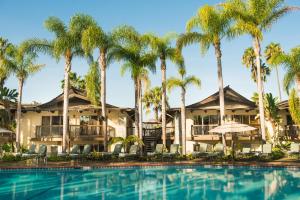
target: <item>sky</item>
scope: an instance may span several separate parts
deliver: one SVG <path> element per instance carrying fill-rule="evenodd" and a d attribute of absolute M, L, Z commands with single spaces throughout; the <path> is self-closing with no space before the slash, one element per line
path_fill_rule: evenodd
<path fill-rule="evenodd" d="M 30 38 L 42 38 L 51 39 L 55 36 L 46 30 L 43 24 L 48 17 L 55 16 L 60 18 L 67 24 L 72 15 L 79 13 L 91 15 L 105 31 L 111 31 L 117 26 L 126 24 L 134 27 L 141 33 L 153 32 L 161 36 L 169 32 L 183 33 L 185 29 L 185 24 L 197 11 L 203 4 L 218 4 L 221 0 L 134 0 L 55 0 L 0 0 L 0 37 L 4 37 L 14 44 L 19 44 L 23 41 Z M 241 64 L 241 58 L 244 50 L 252 45 L 251 39 L 248 35 L 231 40 L 222 40 L 221 46 L 223 55 L 222 59 L 223 65 L 224 86 L 228 85 L 249 99 L 256 90 L 256 85 L 251 79 L 250 70 Z M 201 79 L 202 84 L 201 88 L 191 87 L 187 90 L 186 103 L 190 104 L 199 101 L 217 91 L 217 67 L 213 48 L 210 48 L 205 56 L 200 53 L 199 45 L 195 44 L 188 47 L 183 50 L 187 72 L 188 75 L 194 75 Z M 64 66 L 64 59 L 58 62 L 49 56 L 40 55 L 37 62 L 46 65 L 40 72 L 28 78 L 24 86 L 23 103 L 30 103 L 34 101 L 45 103 L 61 93 L 60 82 L 63 78 Z M 120 63 L 112 63 L 107 72 L 107 102 L 120 107 L 134 107 L 134 97 L 133 82 L 128 74 L 122 77 L 120 73 Z M 286 52 L 300 44 L 300 12 L 294 12 L 281 19 L 272 27 L 271 31 L 265 33 L 262 45 L 262 49 L 271 42 L 279 42 Z M 88 70 L 88 63 L 83 59 L 73 59 L 72 70 L 83 77 Z M 273 70 L 265 85 L 265 91 L 278 95 L 275 72 Z M 180 104 L 179 89 L 168 94 L 170 105 L 177 108 Z M 161 74 L 158 61 L 156 74 L 151 74 L 151 86 L 160 85 Z M 168 61 L 167 66 L 167 77 L 177 76 L 177 67 Z M 10 88 L 17 88 L 17 79 L 11 76 L 5 84 Z M 300 6 L 300 0 L 286 0 L 287 5 Z M 285 72 L 283 68 L 279 68 L 279 76 L 282 81 Z M 284 100 L 288 97 L 282 90 Z"/>

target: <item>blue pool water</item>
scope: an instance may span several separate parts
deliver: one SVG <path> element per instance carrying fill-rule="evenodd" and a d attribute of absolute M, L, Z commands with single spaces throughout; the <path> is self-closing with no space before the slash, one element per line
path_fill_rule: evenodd
<path fill-rule="evenodd" d="M 300 199 L 300 170 L 296 169 L 278 168 L 258 168 L 236 167 L 232 168 L 224 167 L 158 167 L 154 168 L 130 168 L 100 169 L 84 170 L 80 169 L 64 170 L 22 170 L 0 171 L 0 200 L 19 199 L 41 200 L 52 199 L 68 200 L 73 199 L 146 199 L 220 199 L 241 200 L 252 199 L 256 200 L 265 199 L 292 199 L 290 200 Z"/>

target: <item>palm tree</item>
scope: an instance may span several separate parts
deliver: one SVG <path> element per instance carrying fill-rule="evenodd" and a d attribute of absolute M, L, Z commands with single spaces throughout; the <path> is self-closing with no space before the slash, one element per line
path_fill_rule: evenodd
<path fill-rule="evenodd" d="M 143 94 L 143 99 L 144 107 L 147 109 L 148 113 L 151 107 L 152 107 L 154 112 L 155 120 L 158 121 L 159 121 L 159 111 L 163 110 L 162 109 L 162 95 L 163 97 L 162 88 L 160 87 L 155 87 L 145 92 L 144 96 Z"/>
<path fill-rule="evenodd" d="M 180 78 L 172 77 L 169 78 L 167 82 L 167 87 L 169 91 L 173 89 L 174 88 L 180 88 L 181 90 L 181 124 L 182 132 L 181 130 L 182 136 L 181 140 L 182 146 L 182 153 L 185 154 L 186 154 L 186 116 L 185 103 L 185 99 L 186 91 L 188 86 L 193 85 L 200 87 L 201 86 L 201 82 L 197 77 L 193 76 L 186 76 L 186 71 L 182 66 L 181 68 L 180 66 L 179 71 Z"/>
<path fill-rule="evenodd" d="M 86 76 L 85 77 L 85 86 L 87 94 L 87 96 L 93 105 L 99 105 L 100 101 L 100 74 L 98 66 L 99 66 L 98 62 L 96 61 L 91 61 L 89 64 L 90 67 L 88 72 Z"/>
<path fill-rule="evenodd" d="M 177 64 L 182 65 L 182 60 L 180 56 L 176 53 L 176 49 L 172 47 L 171 43 L 174 38 L 178 36 L 177 35 L 173 33 L 169 33 L 161 37 L 159 37 L 153 34 L 147 34 L 146 37 L 148 37 L 151 46 L 160 60 L 161 68 L 161 85 L 162 91 L 161 104 L 162 132 L 162 136 L 163 144 L 166 145 L 166 111 L 167 105 L 166 86 L 166 68 L 167 70 L 166 60 L 169 60 Z M 158 120 L 158 109 L 155 113 Z"/>
<path fill-rule="evenodd" d="M 283 51 L 279 43 L 275 43 L 271 42 L 266 48 L 264 52 L 266 59 L 267 63 L 271 66 L 275 68 L 276 72 L 277 83 L 278 87 L 279 100 L 282 101 L 281 89 L 279 76 L 278 69 L 278 59 L 283 53 Z"/>
<path fill-rule="evenodd" d="M 106 70 L 111 60 L 112 56 L 112 50 L 114 46 L 114 40 L 111 34 L 109 33 L 105 33 L 102 29 L 101 27 L 96 24 L 93 24 L 95 25 L 89 27 L 83 32 L 82 39 L 82 46 L 85 52 L 89 54 L 91 54 L 94 49 L 98 49 L 99 57 L 99 66 L 101 78 L 100 81 L 100 87 L 101 93 L 100 91 L 101 103 L 101 109 L 103 120 L 103 124 L 104 146 L 104 150 L 107 151 L 107 120 L 106 97 Z"/>
<path fill-rule="evenodd" d="M 221 8 L 208 5 L 205 5 L 198 10 L 197 14 L 188 21 L 186 27 L 187 33 L 180 36 L 177 42 L 178 49 L 182 49 L 183 46 L 194 43 L 200 43 L 202 52 L 205 53 L 209 48 L 212 44 L 214 46 L 216 59 L 217 60 L 218 78 L 219 95 L 220 95 L 219 102 L 220 100 L 220 114 L 221 124 L 223 124 L 225 120 L 225 107 L 223 86 L 222 63 L 221 56 L 222 58 L 221 45 L 221 41 L 224 37 L 228 37 L 231 29 L 230 20 Z M 190 32 L 195 28 L 199 28 L 201 32 Z"/>
<path fill-rule="evenodd" d="M 11 67 L 7 66 L 11 64 L 12 55 L 14 50 L 14 46 L 10 43 L 9 44 L 8 40 L 1 37 L 0 38 L 0 88 L 2 88 L 4 87 L 4 83 L 10 73 L 9 68 Z"/>
<path fill-rule="evenodd" d="M 86 88 L 85 89 L 86 84 L 84 79 L 75 72 L 70 72 L 69 77 L 70 83 L 70 87 L 72 87 L 79 90 L 85 90 Z M 61 83 L 61 87 L 63 90 L 64 86 L 64 80 L 62 80 Z"/>
<path fill-rule="evenodd" d="M 72 61 L 74 57 L 84 57 L 84 52 L 82 48 L 81 43 L 82 32 L 89 27 L 95 24 L 94 20 L 89 16 L 81 14 L 77 14 L 70 18 L 69 26 L 66 26 L 63 21 L 56 17 L 49 17 L 45 22 L 45 26 L 47 30 L 55 34 L 55 39 L 51 41 L 46 40 L 34 39 L 28 40 L 24 45 L 25 51 L 38 52 L 49 54 L 58 60 L 63 59 L 65 60 L 64 75 L 64 92 L 63 115 L 63 128 L 62 151 L 65 152 L 66 150 L 66 146 L 68 143 L 68 125 L 69 89 L 69 76 L 71 71 Z"/>
<path fill-rule="evenodd" d="M 258 82 L 257 79 L 257 74 L 256 59 L 254 51 L 252 47 L 248 47 L 244 52 L 242 59 L 242 64 L 246 66 L 248 68 L 250 68 L 251 72 L 251 76 L 252 80 L 256 83 Z M 266 79 L 270 74 L 270 70 L 268 66 L 267 66 L 261 61 L 262 64 L 261 69 L 261 78 L 265 83 L 267 79 Z"/>
<path fill-rule="evenodd" d="M 32 75 L 40 70 L 44 65 L 39 64 L 35 64 L 36 54 L 30 53 L 24 53 L 24 52 L 21 45 L 20 47 L 16 47 L 13 58 L 14 58 L 11 64 L 10 69 L 15 76 L 17 77 L 18 81 L 18 93 L 17 114 L 17 120 L 16 137 L 16 141 L 17 151 L 21 150 L 20 149 L 20 132 L 21 112 L 22 99 L 23 91 L 23 87 L 24 83 L 30 75 Z"/>
<path fill-rule="evenodd" d="M 142 107 L 141 103 L 142 91 L 142 80 L 144 80 L 148 73 L 148 70 L 155 72 L 155 67 L 156 55 L 152 52 L 148 52 L 148 43 L 144 36 L 140 35 L 133 27 L 127 26 L 121 26 L 115 30 L 113 36 L 119 44 L 113 50 L 114 59 L 115 58 L 118 60 L 123 60 L 124 62 L 121 68 L 121 74 L 124 75 L 126 71 L 129 71 L 134 83 L 135 97 L 135 135 L 142 137 L 141 132 L 142 127 L 139 125 L 143 122 L 141 120 L 142 114 Z"/>
<path fill-rule="evenodd" d="M 232 35 L 238 35 L 247 34 L 251 36 L 253 43 L 253 47 L 255 54 L 256 59 L 257 75 L 257 79 L 259 99 L 259 109 L 262 139 L 264 143 L 266 139 L 265 128 L 265 123 L 263 95 L 263 84 L 260 76 L 261 72 L 261 42 L 263 38 L 263 33 L 271 29 L 272 25 L 282 17 L 292 10 L 293 8 L 283 5 L 283 0 L 260 0 L 259 3 L 255 0 L 228 0 L 227 2 L 222 4 L 225 10 L 227 17 L 235 20 L 235 23 L 233 27 Z"/>
<path fill-rule="evenodd" d="M 284 66 L 286 73 L 284 77 L 284 80 L 283 85 L 287 92 L 287 94 L 289 90 L 293 83 L 296 83 L 297 90 L 298 94 L 299 97 L 300 93 L 300 47 L 296 47 L 292 49 L 291 49 L 290 53 L 285 53 L 279 56 L 278 59 L 278 63 Z"/>

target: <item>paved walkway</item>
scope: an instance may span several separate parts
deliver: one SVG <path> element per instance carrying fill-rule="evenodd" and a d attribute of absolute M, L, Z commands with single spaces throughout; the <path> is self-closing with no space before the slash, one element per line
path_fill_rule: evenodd
<path fill-rule="evenodd" d="M 295 167 L 300 169 L 300 160 L 288 159 L 283 159 L 275 161 L 269 162 L 258 162 L 254 161 L 240 162 L 212 162 L 204 161 L 200 159 L 195 160 L 187 161 L 162 162 L 140 162 L 136 161 L 118 162 L 103 162 L 99 161 L 81 162 L 76 162 L 72 161 L 66 162 L 49 162 L 46 164 L 38 164 L 34 161 L 30 160 L 17 162 L 4 162 L 0 161 L 0 169 L 15 169 L 38 168 L 73 168 L 90 167 L 94 168 L 111 167 L 136 167 L 159 166 L 201 166 L 205 165 L 224 166 L 242 166 L 265 167 Z"/>

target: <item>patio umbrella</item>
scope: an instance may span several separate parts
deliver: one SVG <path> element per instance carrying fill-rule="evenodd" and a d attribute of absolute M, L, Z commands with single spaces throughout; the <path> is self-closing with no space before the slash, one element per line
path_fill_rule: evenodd
<path fill-rule="evenodd" d="M 257 129 L 257 128 L 249 126 L 249 125 L 237 123 L 238 122 L 228 122 L 223 125 L 221 125 L 215 128 L 210 130 L 209 132 L 212 133 L 223 133 L 221 134 L 228 133 L 232 133 L 247 132 L 252 131 Z"/>
<path fill-rule="evenodd" d="M 249 126 L 249 125 L 239 123 L 235 122 L 228 122 L 215 128 L 210 130 L 209 132 L 212 133 L 222 133 L 220 134 L 231 133 L 232 135 L 232 155 L 234 158 L 234 141 L 235 137 L 238 133 L 242 133 L 243 134 L 246 132 L 252 131 L 257 129 L 257 128 Z"/>

